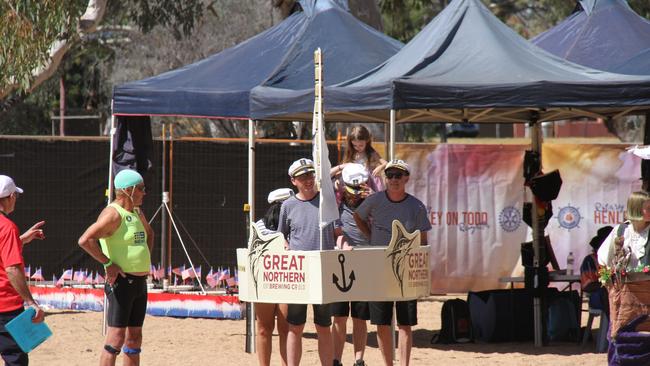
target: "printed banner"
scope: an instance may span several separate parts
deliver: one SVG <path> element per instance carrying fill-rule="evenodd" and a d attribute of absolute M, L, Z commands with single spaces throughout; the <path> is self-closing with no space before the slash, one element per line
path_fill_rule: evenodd
<path fill-rule="evenodd" d="M 523 154 L 529 145 L 398 145 L 397 157 L 406 160 L 413 170 L 406 190 L 423 201 L 427 207 L 433 228 L 428 234 L 431 265 L 431 292 L 438 293 L 476 291 L 504 287 L 497 281 L 501 277 L 524 274 L 520 259 L 520 244 L 531 239 L 531 230 L 523 220 L 523 202 L 531 200 L 531 194 L 524 188 L 523 167 Z M 545 173 L 559 168 L 564 183 L 559 196 L 553 203 L 553 215 L 546 229 L 560 267 L 565 268 L 568 252 L 574 252 L 576 274 L 583 258 L 591 252 L 589 241 L 599 227 L 622 222 L 627 197 L 633 191 L 640 189 L 640 159 L 625 151 L 627 145 L 591 145 L 543 143 L 542 163 Z"/>
<path fill-rule="evenodd" d="M 148 292 L 147 314 L 157 316 L 239 319 L 243 318 L 242 306 L 237 296 L 213 296 L 182 294 Z M 104 289 L 84 288 L 65 288 L 30 286 L 30 290 L 37 302 L 42 305 L 50 306 L 57 309 L 103 311 Z"/>

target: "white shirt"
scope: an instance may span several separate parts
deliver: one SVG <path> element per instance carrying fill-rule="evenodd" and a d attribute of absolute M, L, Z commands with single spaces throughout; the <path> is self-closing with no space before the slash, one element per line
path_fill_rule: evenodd
<path fill-rule="evenodd" d="M 633 225 L 630 222 L 627 226 L 623 234 L 624 238 L 624 242 L 623 247 L 629 249 L 631 253 L 629 263 L 627 269 L 630 270 L 636 269 L 639 263 L 639 259 L 645 256 L 645 246 L 648 240 L 648 236 L 650 232 L 650 226 L 646 227 L 643 231 L 637 233 L 634 229 Z M 605 240 L 599 249 L 597 253 L 599 264 L 612 267 L 615 253 L 615 246 L 614 242 L 620 225 L 615 227 L 615 228 Z"/>

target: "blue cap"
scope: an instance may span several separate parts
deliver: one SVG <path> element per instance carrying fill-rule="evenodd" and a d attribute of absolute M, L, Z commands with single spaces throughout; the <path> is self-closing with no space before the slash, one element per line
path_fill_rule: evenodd
<path fill-rule="evenodd" d="M 114 181 L 114 185 L 116 189 L 123 189 L 137 185 L 143 182 L 142 176 L 136 171 L 127 169 L 121 171 L 115 176 Z"/>

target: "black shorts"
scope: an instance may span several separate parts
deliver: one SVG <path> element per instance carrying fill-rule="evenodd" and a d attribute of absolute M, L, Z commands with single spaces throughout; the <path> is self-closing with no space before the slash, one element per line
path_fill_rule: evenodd
<path fill-rule="evenodd" d="M 118 275 L 114 285 L 105 284 L 105 293 L 107 297 L 107 304 L 108 308 L 107 315 L 107 322 L 109 327 L 142 327 L 146 313 L 147 303 L 147 289 L 146 276 L 136 276 L 128 274 L 124 277 Z"/>
<path fill-rule="evenodd" d="M 23 312 L 24 310 L 22 307 L 16 310 L 5 312 L 0 312 L 0 353 L 5 363 L 4 364 L 8 366 L 24 366 L 28 365 L 28 357 L 27 353 L 23 352 L 13 338 L 5 328 L 5 324 L 12 320 Z"/>
<path fill-rule="evenodd" d="M 409 326 L 417 325 L 417 300 L 407 300 L 409 301 L 385 302 L 369 302 L 370 318 L 372 325 L 391 325 L 393 312 L 393 304 L 395 304 L 398 325 Z"/>
<path fill-rule="evenodd" d="M 292 325 L 302 325 L 306 323 L 307 309 L 307 304 L 288 304 L 287 322 Z M 314 317 L 314 323 L 317 325 L 327 327 L 331 326 L 330 304 L 325 304 L 321 305 L 315 304 L 312 305 Z"/>
<path fill-rule="evenodd" d="M 331 315 L 337 317 L 347 317 L 350 315 L 354 318 L 364 320 L 370 320 L 369 306 L 367 301 L 354 301 L 352 302 L 339 302 L 330 304 Z"/>

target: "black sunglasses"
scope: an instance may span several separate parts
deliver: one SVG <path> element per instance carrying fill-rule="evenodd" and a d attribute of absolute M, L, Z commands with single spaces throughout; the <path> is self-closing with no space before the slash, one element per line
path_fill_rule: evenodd
<path fill-rule="evenodd" d="M 401 172 L 386 172 L 385 175 L 387 179 L 394 179 L 392 178 L 399 179 L 400 179 L 405 175 Z"/>

